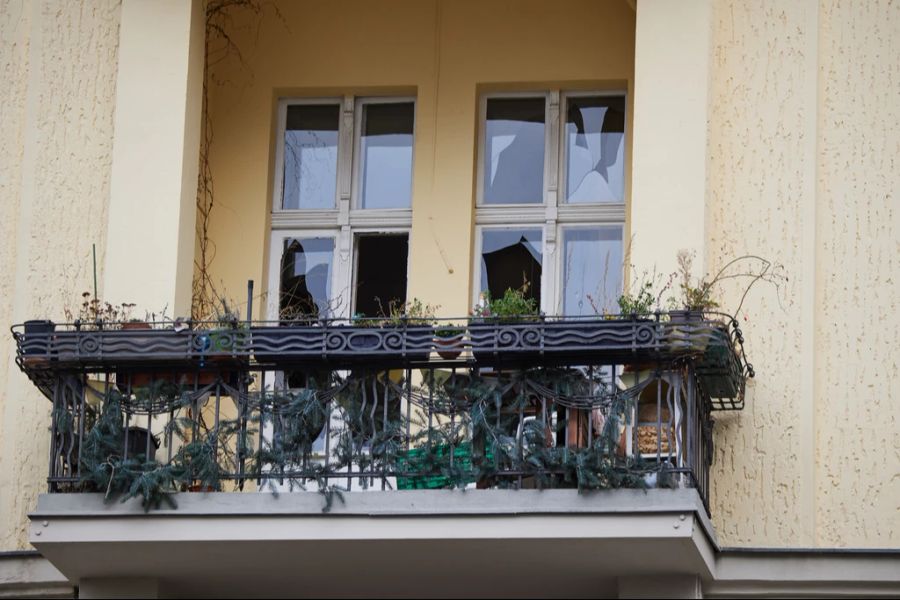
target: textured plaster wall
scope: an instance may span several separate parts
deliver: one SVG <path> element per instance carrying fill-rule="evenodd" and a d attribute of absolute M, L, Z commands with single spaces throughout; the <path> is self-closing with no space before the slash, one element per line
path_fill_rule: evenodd
<path fill-rule="evenodd" d="M 59 318 L 65 305 L 79 301 L 79 293 L 91 286 L 91 243 L 97 243 L 98 265 L 103 265 L 107 219 L 118 39 L 119 5 L 115 0 L 49 1 L 0 0 L 0 183 L 0 334 L 4 337 L 0 347 L 0 551 L 26 547 L 26 513 L 34 507 L 37 494 L 45 489 L 50 405 L 16 368 L 7 331 L 12 323 L 39 316 Z"/>
<path fill-rule="evenodd" d="M 780 291 L 758 288 L 741 316 L 757 377 L 749 386 L 747 408 L 743 413 L 721 416 L 717 419 L 712 512 L 723 545 L 886 547 L 900 545 L 900 460 L 898 424 L 896 340 L 900 334 L 900 319 L 897 315 L 900 236 L 897 203 L 900 144 L 897 127 L 900 92 L 900 7 L 896 2 L 870 0 L 855 2 L 716 2 L 714 9 L 714 54 L 712 63 L 707 211 L 707 260 L 712 270 L 730 256 L 757 252 L 785 265 L 790 279 Z M 728 298 L 736 305 L 734 289 Z"/>
<path fill-rule="evenodd" d="M 898 341 L 900 337 L 900 66 L 900 2 L 863 0 L 853 2 L 830 0 L 820 4 L 818 142 L 816 222 L 816 300 L 815 304 L 816 368 L 816 544 L 824 546 L 900 546 L 900 414 Z"/>

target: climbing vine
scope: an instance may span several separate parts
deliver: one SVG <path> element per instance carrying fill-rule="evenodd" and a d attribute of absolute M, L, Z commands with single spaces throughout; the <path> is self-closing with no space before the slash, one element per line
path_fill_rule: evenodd
<path fill-rule="evenodd" d="M 196 229 L 197 249 L 194 262 L 191 315 L 194 320 L 203 320 L 215 312 L 219 299 L 224 295 L 218 292 L 210 270 L 216 254 L 216 246 L 209 234 L 212 215 L 216 204 L 214 179 L 210 161 L 212 147 L 214 139 L 214 128 L 209 109 L 210 88 L 215 85 L 222 85 L 229 82 L 213 81 L 212 68 L 227 60 L 235 60 L 249 73 L 249 68 L 235 33 L 235 13 L 248 13 L 255 20 L 257 29 L 262 18 L 268 11 L 284 23 L 276 4 L 254 0 L 207 0 L 205 8 L 204 69 L 202 84 L 202 124 L 196 200 Z"/>

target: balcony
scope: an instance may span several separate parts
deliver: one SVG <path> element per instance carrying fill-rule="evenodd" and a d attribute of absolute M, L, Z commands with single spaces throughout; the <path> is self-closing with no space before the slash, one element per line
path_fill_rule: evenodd
<path fill-rule="evenodd" d="M 91 554 L 72 549 L 108 548 L 122 529 L 143 514 L 141 538 L 116 539 L 131 546 L 142 540 L 168 561 L 179 533 L 158 537 L 172 518 L 202 523 L 217 519 L 319 518 L 337 524 L 326 514 L 361 519 L 359 532 L 377 526 L 377 516 L 424 520 L 420 527 L 430 527 L 436 517 L 473 517 L 443 532 L 453 538 L 472 528 L 474 539 L 484 539 L 483 518 L 557 514 L 595 520 L 598 547 L 615 556 L 615 540 L 638 538 L 670 549 L 657 567 L 678 570 L 680 561 L 708 562 L 714 537 L 709 521 L 709 467 L 712 456 L 712 411 L 742 409 L 745 378 L 753 374 L 743 355 L 741 331 L 732 319 L 672 312 L 643 317 L 567 318 L 536 317 L 519 323 L 455 319 L 428 326 L 338 320 L 295 324 L 240 321 L 229 323 L 63 325 L 35 322 L 13 328 L 19 366 L 52 403 L 48 489 L 32 518 L 32 543 L 69 576 L 103 576 Z M 289 541 L 304 552 L 339 534 L 330 528 L 313 540 L 305 529 Z M 575 524 L 572 532 L 554 531 L 543 550 L 567 537 L 585 537 Z M 248 544 L 282 533 L 283 523 L 242 540 Z M 377 536 L 385 551 L 398 552 L 398 539 Z M 66 528 L 83 521 L 87 528 L 76 534 Z M 110 538 L 95 527 L 107 518 Z M 427 540 L 437 545 L 445 537 L 436 534 Z M 131 500 L 104 504 L 103 498 Z M 695 516 L 680 530 L 687 513 Z"/>
<path fill-rule="evenodd" d="M 315 484 L 338 493 L 368 487 L 409 489 L 451 487 L 576 488 L 670 486 L 696 488 L 707 505 L 712 410 L 742 408 L 744 376 L 753 372 L 743 360 L 740 331 L 734 323 L 675 313 L 643 318 L 544 318 L 518 323 L 452 321 L 436 326 L 446 337 L 435 336 L 435 326 L 330 321 L 284 326 L 274 323 L 195 324 L 177 331 L 172 324 L 109 324 L 88 329 L 77 325 L 14 329 L 20 367 L 53 404 L 49 491 L 91 491 L 89 465 L 108 458 L 96 455 L 97 423 L 107 424 L 107 442 L 121 443 L 120 453 L 106 449 L 139 472 L 153 465 L 174 465 L 167 491 L 196 488 L 213 489 Z M 201 464 L 189 453 L 201 450 L 216 457 Z M 120 422 L 109 423 L 110 413 L 121 416 Z"/>

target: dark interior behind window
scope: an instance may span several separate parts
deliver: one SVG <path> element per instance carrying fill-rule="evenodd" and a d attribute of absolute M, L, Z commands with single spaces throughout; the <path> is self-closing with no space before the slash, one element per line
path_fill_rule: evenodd
<path fill-rule="evenodd" d="M 357 263 L 354 313 L 370 317 L 385 316 L 389 313 L 391 304 L 399 306 L 406 303 L 408 251 L 408 233 L 400 234 L 378 234 L 358 236 L 356 244 L 357 252 Z"/>

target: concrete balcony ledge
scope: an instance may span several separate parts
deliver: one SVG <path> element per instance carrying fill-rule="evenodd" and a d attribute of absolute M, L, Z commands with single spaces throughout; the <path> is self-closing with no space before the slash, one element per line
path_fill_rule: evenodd
<path fill-rule="evenodd" d="M 56 593 L 79 585 L 79 597 L 385 597 L 750 597 L 815 596 L 819 597 L 900 596 L 900 550 L 718 548 L 698 493 L 691 489 L 622 490 L 578 494 L 576 490 L 435 490 L 354 492 L 345 494 L 345 505 L 336 499 L 331 513 L 323 514 L 324 499 L 317 493 L 194 493 L 177 495 L 178 508 L 144 512 L 138 502 L 106 502 L 97 494 L 43 494 L 31 518 L 30 541 L 49 562 L 42 564 Z M 25 588 L 8 585 L 5 591 L 20 595 Z"/>
<path fill-rule="evenodd" d="M 352 516 L 519 515 L 555 514 L 694 513 L 703 517 L 703 524 L 712 536 L 711 526 L 699 496 L 694 489 L 626 489 L 583 492 L 567 489 L 526 490 L 378 490 L 344 492 L 342 501 L 336 498 L 330 512 L 323 513 L 325 502 L 323 495 L 315 492 L 225 492 L 172 494 L 178 508 L 165 506 L 146 512 L 136 499 L 124 503 L 116 501 L 104 502 L 101 493 L 58 493 L 41 495 L 36 508 L 30 515 L 32 520 L 56 517 L 111 517 L 138 516 L 144 518 L 203 516 L 242 516 L 265 515 L 331 517 Z"/>
<path fill-rule="evenodd" d="M 260 581 L 271 582 L 274 596 L 302 587 L 304 595 L 336 595 L 365 595 L 397 585 L 398 573 L 415 574 L 416 580 L 435 582 L 446 595 L 488 594 L 594 596 L 616 594 L 618 577 L 647 573 L 666 573 L 710 577 L 715 567 L 715 541 L 698 493 L 693 489 L 578 492 L 574 490 L 446 490 L 346 492 L 344 505 L 336 498 L 332 512 L 322 513 L 324 499 L 317 493 L 201 493 L 177 495 L 178 508 L 144 512 L 137 502 L 107 503 L 97 494 L 44 494 L 31 516 L 30 542 L 72 581 L 121 577 L 165 579 L 166 595 L 235 596 L 258 595 Z M 527 574 L 536 569 L 554 576 L 543 583 Z M 347 568 L 357 571 L 365 564 L 365 577 L 347 577 Z M 493 593 L 477 582 L 500 586 Z M 410 584 L 409 596 L 422 593 Z"/>

